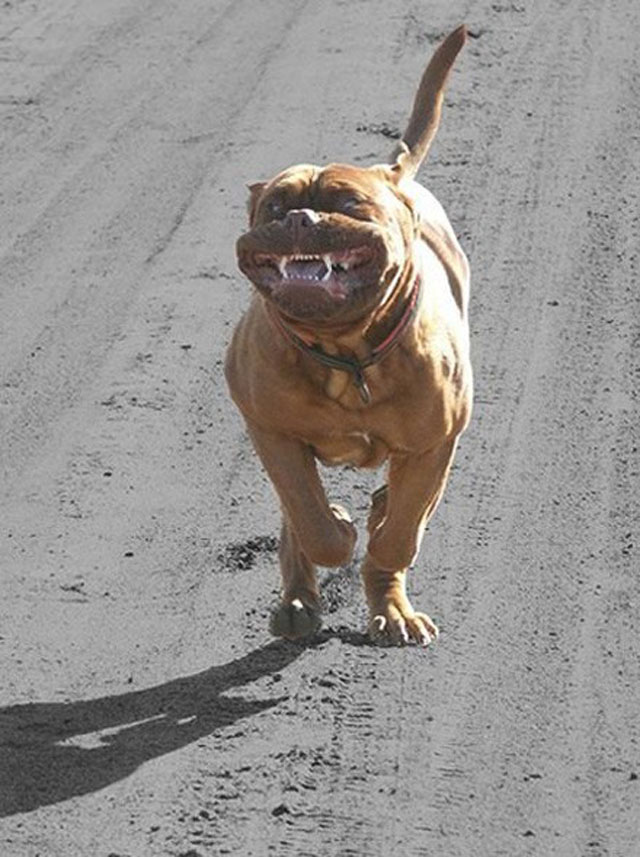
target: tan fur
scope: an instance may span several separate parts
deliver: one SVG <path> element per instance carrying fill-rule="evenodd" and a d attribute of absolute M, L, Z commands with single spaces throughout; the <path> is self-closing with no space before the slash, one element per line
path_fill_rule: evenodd
<path fill-rule="evenodd" d="M 355 542 L 355 530 L 344 508 L 329 505 L 318 475 L 316 461 L 374 468 L 388 461 L 388 483 L 373 495 L 368 527 L 369 538 L 362 573 L 370 614 L 369 631 L 374 637 L 395 642 L 413 641 L 425 645 L 438 633 L 430 617 L 413 609 L 405 590 L 406 572 L 416 558 L 424 528 L 442 496 L 458 439 L 470 418 L 472 387 L 467 328 L 468 264 L 439 202 L 412 179 L 436 132 L 445 80 L 466 35 L 460 27 L 439 48 L 423 76 L 405 138 L 392 164 L 363 168 L 341 165 L 293 167 L 267 182 L 251 185 L 250 229 L 238 242 L 238 262 L 258 287 L 250 306 L 237 327 L 227 356 L 226 373 L 232 397 L 245 418 L 253 444 L 279 496 L 283 512 L 280 557 L 283 581 L 282 602 L 272 619 L 272 632 L 292 639 L 312 633 L 319 625 L 320 602 L 314 565 L 336 566 L 350 562 Z M 377 273 L 341 302 L 318 297 L 317 311 L 295 301 L 264 285 L 256 272 L 261 253 L 289 254 L 301 248 L 307 254 L 355 244 L 376 248 L 371 262 Z M 365 405 L 349 374 L 326 367 L 295 347 L 278 326 L 283 323 L 304 340 L 316 342 L 325 352 L 363 359 L 395 328 L 407 302 L 417 275 L 423 283 L 417 314 L 393 351 L 365 371 L 372 401 Z M 286 212 L 310 212 L 314 220 L 301 232 Z M 343 199 L 357 198 L 357 217 L 341 208 Z"/>

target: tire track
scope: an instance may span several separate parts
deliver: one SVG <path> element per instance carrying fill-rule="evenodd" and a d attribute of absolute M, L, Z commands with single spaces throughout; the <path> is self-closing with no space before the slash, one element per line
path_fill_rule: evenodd
<path fill-rule="evenodd" d="M 424 796 L 434 830 L 447 819 L 436 840 L 455 854 L 464 854 L 469 835 L 499 853 L 512 853 L 524 836 L 532 838 L 537 853 L 568 853 L 573 841 L 595 842 L 584 807 L 586 795 L 580 784 L 586 759 L 576 765 L 577 748 L 570 739 L 572 721 L 584 715 L 586 685 L 571 703 L 568 699 L 574 672 L 593 656 L 597 640 L 582 611 L 592 609 L 579 579 L 555 565 L 573 561 L 557 551 L 571 550 L 566 528 L 571 518 L 565 479 L 587 489 L 589 478 L 582 459 L 571 455 L 562 434 L 549 436 L 545 416 L 572 423 L 583 443 L 594 430 L 591 408 L 580 419 L 581 385 L 591 386 L 594 375 L 615 373 L 615 364 L 607 358 L 607 330 L 600 324 L 595 348 L 584 317 L 583 283 L 594 271 L 574 268 L 581 255 L 572 239 L 585 225 L 579 212 L 592 185 L 582 192 L 584 164 L 596 161 L 596 146 L 608 148 L 616 133 L 603 118 L 597 127 L 607 136 L 585 136 L 584 119 L 597 104 L 602 110 L 612 83 L 602 83 L 613 34 L 606 33 L 607 13 L 579 3 L 566 11 L 572 18 L 567 29 L 559 25 L 557 91 L 542 84 L 550 110 L 539 160 L 531 241 L 552 250 L 540 258 L 528 292 L 510 290 L 511 307 L 499 316 L 505 338 L 496 337 L 490 365 L 510 367 L 497 405 L 513 416 L 503 425 L 482 412 L 479 429 L 492 446 L 483 445 L 484 459 L 480 475 L 492 474 L 488 490 L 481 495 L 476 519 L 482 562 L 467 590 L 471 608 L 449 642 L 459 650 L 460 666 L 452 666 L 457 690 L 433 725 L 436 742 L 434 775 Z M 547 211 L 561 200 L 561 187 L 573 188 L 573 216 L 558 220 L 552 234 Z M 567 328 L 556 340 L 557 325 L 549 309 L 540 310 L 545 297 L 557 297 L 568 315 Z M 519 246 L 528 238 L 503 230 L 505 257 L 531 259 Z M 583 518 L 578 517 L 573 528 L 588 540 L 595 535 Z M 541 167 L 561 151 L 559 162 L 543 176 Z M 609 478 L 605 468 L 593 476 L 604 486 Z M 510 160 L 505 151 L 496 155 L 503 168 Z M 579 352 L 584 339 L 591 343 L 587 356 Z M 484 758 L 492 759 L 491 770 L 483 774 Z M 519 196 L 517 186 L 508 188 L 511 200 Z M 611 187 L 612 202 L 620 193 L 620 185 Z M 596 252 L 602 263 L 606 248 L 601 244 Z M 605 818 L 610 808 L 605 805 L 596 814 Z M 488 198 L 500 200 L 499 188 Z M 486 518 L 491 509 L 499 520 Z M 572 108 L 563 118 L 563 104 Z M 462 640 L 469 633 L 473 647 Z M 445 772 L 458 772 L 452 781 Z M 583 70 L 575 61 L 583 57 Z"/>
<path fill-rule="evenodd" d="M 6 488 L 50 437 L 59 418 L 73 406 L 82 390 L 91 383 L 117 337 L 146 276 L 143 264 L 168 212 L 183 209 L 187 200 L 201 188 L 206 176 L 211 177 L 249 95 L 290 26 L 265 8 L 241 34 L 248 45 L 259 31 L 263 40 L 261 57 L 236 68 L 239 77 L 230 77 L 214 90 L 215 103 L 223 110 L 225 102 L 233 108 L 217 134 L 197 146 L 166 146 L 162 133 L 150 138 L 141 116 L 128 117 L 106 144 L 60 192 L 54 206 L 49 205 L 22 240 L 22 250 L 5 262 L 4 278 L 11 287 L 1 309 L 8 322 L 3 333 L 4 369 L 2 407 L 3 413 L 1 470 Z M 191 82 L 213 74 L 208 56 L 201 51 L 198 61 L 184 68 L 181 79 L 169 66 L 173 91 L 188 90 Z M 219 51 L 216 61 L 230 67 L 238 49 L 237 38 L 229 39 L 222 28 L 216 34 Z M 201 86 L 196 104 L 188 103 L 186 110 L 191 122 L 211 114 L 211 94 Z M 146 110 L 156 115 L 165 95 L 159 89 L 147 95 Z M 29 287 L 36 309 L 32 316 L 24 315 L 24 288 Z M 296 18 L 300 4 L 281 11 L 285 22 Z M 181 122 L 182 104 L 173 105 L 172 121 Z M 232 18 L 225 23 L 234 34 L 239 31 Z M 95 212 L 95 199 L 101 199 L 102 209 Z M 155 199 L 149 200 L 149 188 L 154 188 Z M 236 3 L 233 14 L 242 15 Z M 79 248 L 70 255 L 69 246 Z M 40 302 L 40 292 L 48 297 Z"/>

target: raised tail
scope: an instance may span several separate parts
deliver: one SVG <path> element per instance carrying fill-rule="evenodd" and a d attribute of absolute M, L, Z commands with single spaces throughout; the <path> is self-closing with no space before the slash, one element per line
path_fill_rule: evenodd
<path fill-rule="evenodd" d="M 423 75 L 416 94 L 409 122 L 401 140 L 391 155 L 390 161 L 404 177 L 413 178 L 428 152 L 439 125 L 445 86 L 452 66 L 457 56 L 467 39 L 467 30 L 465 25 L 461 25 L 446 37 L 436 50 Z"/>

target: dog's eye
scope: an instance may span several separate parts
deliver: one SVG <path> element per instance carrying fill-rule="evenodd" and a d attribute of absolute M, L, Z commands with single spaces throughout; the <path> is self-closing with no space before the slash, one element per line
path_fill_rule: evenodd
<path fill-rule="evenodd" d="M 281 199 L 276 198 L 269 200 L 266 204 L 266 208 L 269 215 L 274 218 L 281 218 L 285 212 L 285 208 L 284 203 Z"/>
<path fill-rule="evenodd" d="M 337 208 L 338 210 L 348 214 L 358 211 L 357 210 L 363 203 L 365 201 L 358 197 L 349 197 L 344 199 L 343 199 L 338 203 Z"/>

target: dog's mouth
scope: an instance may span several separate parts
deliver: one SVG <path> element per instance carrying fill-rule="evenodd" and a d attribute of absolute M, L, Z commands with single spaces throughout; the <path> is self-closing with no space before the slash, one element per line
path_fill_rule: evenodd
<path fill-rule="evenodd" d="M 370 224 L 337 228 L 331 224 L 320 224 L 299 238 L 289 235 L 278 221 L 247 232 L 238 239 L 236 250 L 239 268 L 263 296 L 288 317 L 305 322 L 320 322 L 357 317 L 374 302 L 390 270 L 388 244 L 384 231 Z"/>
<path fill-rule="evenodd" d="M 311 254 L 305 253 L 281 254 L 261 252 L 254 253 L 250 262 L 252 279 L 259 280 L 259 285 L 270 287 L 272 291 L 299 289 L 320 289 L 337 299 L 345 299 L 353 289 L 362 283 L 362 276 L 374 257 L 374 251 L 370 246 L 362 245 L 351 248 Z"/>

